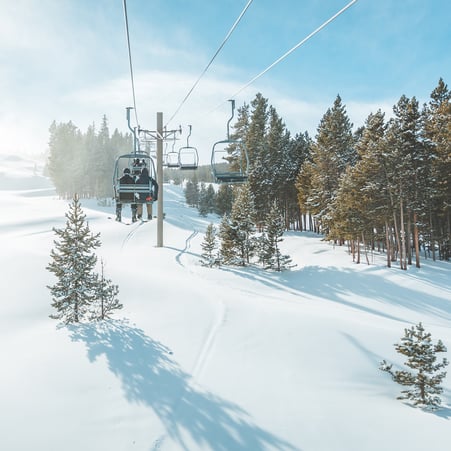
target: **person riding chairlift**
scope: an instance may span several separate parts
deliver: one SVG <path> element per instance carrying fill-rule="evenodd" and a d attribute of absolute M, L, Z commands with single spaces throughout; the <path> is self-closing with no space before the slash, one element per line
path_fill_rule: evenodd
<path fill-rule="evenodd" d="M 139 196 L 140 196 L 139 201 L 140 201 L 137 206 L 137 214 L 138 220 L 142 218 L 143 203 L 146 203 L 148 221 L 152 219 L 152 201 L 157 200 L 158 190 L 158 186 L 156 182 L 153 178 L 149 176 L 149 172 L 146 166 L 141 171 L 140 175 L 136 181 L 136 184 L 143 184 L 151 186 L 149 192 L 145 193 L 140 193 Z"/>
<path fill-rule="evenodd" d="M 124 168 L 122 178 L 121 176 L 119 180 L 119 184 L 124 185 L 131 185 L 135 184 L 135 179 L 131 176 L 129 168 Z M 116 204 L 116 221 L 121 221 L 122 209 L 122 203 L 118 201 Z M 137 204 L 132 202 L 131 206 L 132 216 L 132 222 L 136 222 Z M 130 200 L 133 200 L 133 193 L 130 193 L 131 197 Z"/>

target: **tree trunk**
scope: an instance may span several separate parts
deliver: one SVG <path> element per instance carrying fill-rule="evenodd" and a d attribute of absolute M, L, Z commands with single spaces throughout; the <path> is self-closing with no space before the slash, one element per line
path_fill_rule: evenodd
<path fill-rule="evenodd" d="M 391 268 L 391 257 L 392 259 L 391 252 L 391 236 L 389 228 L 389 224 L 387 220 L 385 222 L 386 245 L 387 259 L 387 267 L 390 268 Z"/>
<path fill-rule="evenodd" d="M 364 249 L 366 261 L 368 266 L 370 264 L 368 256 L 367 248 L 365 242 L 364 232 L 362 232 L 362 244 Z"/>
<path fill-rule="evenodd" d="M 419 241 L 419 237 L 417 219 L 417 214 L 418 213 L 414 212 L 413 219 L 413 228 L 414 226 L 413 233 L 414 231 L 413 236 L 415 249 L 416 267 L 420 269 L 420 256 Z"/>
<path fill-rule="evenodd" d="M 404 223 L 403 204 L 403 200 L 401 195 L 400 200 L 400 214 L 401 238 L 400 249 L 401 249 L 400 256 L 400 265 L 401 269 L 406 270 L 407 268 L 406 261 L 406 257 L 405 228 Z"/>
<path fill-rule="evenodd" d="M 412 228 L 411 221 L 411 211 L 409 208 L 408 213 L 407 225 L 406 238 L 407 255 L 406 256 L 408 265 L 412 265 L 412 241 L 411 237 L 412 233 L 411 232 Z"/>
<path fill-rule="evenodd" d="M 354 242 L 356 242 L 357 252 L 357 259 L 356 263 L 359 264 L 360 264 L 360 239 L 358 239 Z"/>
<path fill-rule="evenodd" d="M 396 213 L 394 210 L 393 215 L 394 225 L 395 239 L 398 250 L 399 257 L 400 256 L 402 255 L 401 248 L 401 242 L 400 240 L 398 227 L 396 217 Z"/>

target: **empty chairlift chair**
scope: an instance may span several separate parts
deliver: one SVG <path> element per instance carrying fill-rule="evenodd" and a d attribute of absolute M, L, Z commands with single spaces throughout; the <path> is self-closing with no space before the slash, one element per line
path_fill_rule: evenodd
<path fill-rule="evenodd" d="M 179 168 L 182 170 L 196 170 L 198 167 L 198 153 L 196 148 L 189 145 L 189 138 L 191 135 L 192 126 L 189 124 L 189 133 L 187 137 L 186 146 L 180 148 L 178 154 L 178 158 Z"/>
<path fill-rule="evenodd" d="M 247 151 L 242 141 L 230 139 L 230 135 L 229 131 L 230 123 L 234 116 L 235 100 L 230 100 L 232 103 L 232 115 L 227 124 L 227 139 L 219 141 L 213 145 L 211 159 L 211 171 L 214 178 L 217 183 L 224 183 L 237 184 L 246 182 L 248 178 L 248 168 L 249 164 Z"/>

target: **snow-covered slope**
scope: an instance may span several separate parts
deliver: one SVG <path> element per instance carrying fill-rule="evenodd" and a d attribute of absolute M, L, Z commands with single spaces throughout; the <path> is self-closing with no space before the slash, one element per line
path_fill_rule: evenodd
<path fill-rule="evenodd" d="M 51 313 L 48 285 L 55 281 L 46 268 L 55 236 L 51 228 L 64 226 L 68 202 L 57 199 L 46 181 L 34 174 L 34 167 L 17 160 L 13 163 L 22 183 L 17 184 L 9 161 L 2 160 L 0 184 L 0 254 L 2 287 L 0 341 L 2 361 L 0 373 L 0 449 L 9 451 L 238 450 L 360 451 L 365 450 L 449 450 L 451 441 L 451 377 L 444 380 L 443 409 L 430 414 L 395 399 L 401 388 L 377 368 L 382 358 L 401 366 L 403 360 L 393 349 L 407 327 L 420 321 L 451 350 L 451 288 L 449 263 L 425 261 L 421 269 L 409 268 L 408 272 L 384 268 L 383 256 L 371 255 L 371 266 L 353 264 L 345 248 L 332 246 L 310 233 L 287 233 L 282 246 L 298 266 L 290 272 L 272 273 L 253 268 L 206 269 L 199 264 L 203 235 L 209 222 L 217 222 L 216 217 L 200 218 L 195 210 L 186 207 L 181 187 L 164 185 L 164 247 L 156 248 L 156 221 L 128 226 L 114 222 L 114 208 L 98 207 L 94 201 L 82 201 L 92 231 L 101 233 L 102 246 L 96 253 L 105 260 L 107 277 L 119 286 L 123 308 L 112 322 L 61 327 L 47 316 Z"/>

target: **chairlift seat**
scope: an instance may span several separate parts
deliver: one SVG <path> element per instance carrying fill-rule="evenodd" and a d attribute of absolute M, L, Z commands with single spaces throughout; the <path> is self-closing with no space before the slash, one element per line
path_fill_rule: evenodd
<path fill-rule="evenodd" d="M 199 159 L 197 150 L 195 147 L 188 146 L 179 148 L 178 158 L 179 168 L 182 170 L 196 170 L 198 167 L 198 161 Z"/>

